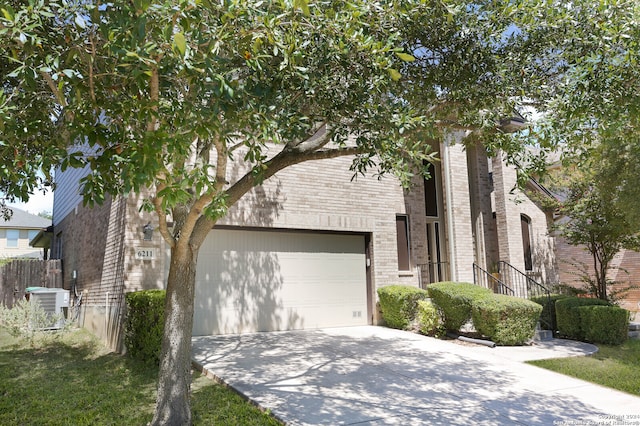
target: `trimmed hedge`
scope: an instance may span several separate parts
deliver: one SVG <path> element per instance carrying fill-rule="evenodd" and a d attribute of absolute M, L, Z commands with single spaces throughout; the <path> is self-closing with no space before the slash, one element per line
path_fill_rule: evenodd
<path fill-rule="evenodd" d="M 427 291 L 416 287 L 403 285 L 391 285 L 378 288 L 377 292 L 379 297 L 382 314 L 387 326 L 398 329 L 408 329 L 416 317 L 418 306 L 418 301 L 427 299 L 428 295 Z"/>
<path fill-rule="evenodd" d="M 600 299 L 590 298 L 568 297 L 556 301 L 555 306 L 557 323 L 557 327 L 560 334 L 566 337 L 578 340 L 585 340 L 585 329 L 583 329 L 580 313 L 576 308 L 583 306 L 592 306 L 596 305 L 603 306 L 611 306 L 608 302 Z"/>
<path fill-rule="evenodd" d="M 585 340 L 595 343 L 601 343 L 611 345 L 619 345 L 625 342 L 628 337 L 629 311 L 615 306 L 605 306 L 595 305 L 593 306 L 582 306 L 575 309 L 579 313 L 581 325 L 584 334 Z"/>
<path fill-rule="evenodd" d="M 128 355 L 132 357 L 143 361 L 150 364 L 159 365 L 159 360 L 162 341 L 164 322 L 164 311 L 166 292 L 165 290 L 147 290 L 143 291 L 127 293 L 125 297 L 127 308 L 127 313 L 125 323 L 124 340 Z"/>
<path fill-rule="evenodd" d="M 488 337 L 498 345 L 521 345 L 533 337 L 537 322 L 543 309 L 541 305 L 529 300 L 498 294 L 492 294 L 487 297 L 474 300 L 472 304 L 472 317 L 474 326 L 478 332 Z"/>
<path fill-rule="evenodd" d="M 419 300 L 417 303 L 416 321 L 419 332 L 426 335 L 438 337 L 444 334 L 444 329 L 439 308 L 430 300 Z"/>
<path fill-rule="evenodd" d="M 490 290 L 470 283 L 444 282 L 430 284 L 427 288 L 429 296 L 438 307 L 442 310 L 444 318 L 444 325 L 447 331 L 457 332 L 471 317 L 472 302 L 488 297 L 493 294 Z"/>
<path fill-rule="evenodd" d="M 546 302 L 548 301 L 547 296 L 541 296 L 531 297 L 530 300 L 541 305 L 543 308 L 542 312 L 540 316 L 543 318 L 550 318 L 552 322 L 553 328 L 554 333 L 558 331 L 556 314 L 555 305 L 556 301 L 572 296 L 570 296 L 563 294 L 550 294 L 550 304 Z"/>

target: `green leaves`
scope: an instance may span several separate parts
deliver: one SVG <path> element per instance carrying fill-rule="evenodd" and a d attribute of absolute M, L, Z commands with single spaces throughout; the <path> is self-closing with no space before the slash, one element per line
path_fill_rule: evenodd
<path fill-rule="evenodd" d="M 388 70 L 389 75 L 393 81 L 397 81 L 401 79 L 402 77 L 399 71 L 390 67 Z"/>
<path fill-rule="evenodd" d="M 179 53 L 183 56 L 185 55 L 186 51 L 186 40 L 184 34 L 180 32 L 178 32 L 174 34 L 173 44 L 174 48 L 178 50 Z"/>
<path fill-rule="evenodd" d="M 293 4 L 294 8 L 298 8 L 302 10 L 303 14 L 306 16 L 310 16 L 310 12 L 309 5 L 307 0 L 294 0 Z"/>
<path fill-rule="evenodd" d="M 412 55 L 406 53 L 400 52 L 396 52 L 396 55 L 402 60 L 406 62 L 414 62 L 416 58 Z"/>

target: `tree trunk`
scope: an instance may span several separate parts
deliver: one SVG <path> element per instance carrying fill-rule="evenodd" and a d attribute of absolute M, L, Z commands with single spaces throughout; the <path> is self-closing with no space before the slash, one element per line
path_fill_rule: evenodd
<path fill-rule="evenodd" d="M 191 376 L 191 343 L 194 307 L 194 298 L 197 254 L 197 250 L 187 244 L 180 244 L 172 248 L 165 307 L 165 320 L 159 371 L 157 400 L 154 416 L 151 425 L 191 425 L 191 413 L 189 399 Z"/>

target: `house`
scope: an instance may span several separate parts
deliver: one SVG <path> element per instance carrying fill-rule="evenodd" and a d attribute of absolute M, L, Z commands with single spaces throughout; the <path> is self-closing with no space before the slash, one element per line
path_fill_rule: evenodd
<path fill-rule="evenodd" d="M 544 283 L 557 281 L 553 239 L 547 231 L 551 219 L 522 192 L 515 190 L 516 170 L 505 165 L 501 158 L 489 158 L 483 146 L 460 144 L 461 133 L 444 140 L 430 142 L 443 160 L 433 167 L 432 180 L 415 179 L 413 188 L 405 192 L 394 178 L 359 177 L 353 181 L 349 157 L 292 165 L 244 196 L 214 228 L 200 250 L 196 281 L 194 335 L 377 324 L 381 319 L 376 307 L 376 288 L 392 284 L 404 284 L 423 287 L 432 282 L 447 280 L 474 282 L 474 273 L 490 270 L 500 259 Z M 113 198 L 92 209 L 83 206 L 77 183 L 86 170 L 69 169 L 56 175 L 52 257 L 64 259 L 64 287 L 83 297 L 81 323 L 117 348 L 119 344 L 124 292 L 164 287 L 168 268 L 168 250 L 158 232 L 152 232 L 158 220 L 140 209 L 141 195 Z"/>
<path fill-rule="evenodd" d="M 42 259 L 44 256 L 42 251 L 36 248 L 30 246 L 30 241 L 34 239 L 38 234 L 51 225 L 51 220 L 41 217 L 13 207 L 8 207 L 13 213 L 11 217 L 7 220 L 0 216 L 0 259 L 13 258 L 31 258 Z"/>
<path fill-rule="evenodd" d="M 623 249 L 616 255 L 611 263 L 607 276 L 615 283 L 610 287 L 609 292 L 624 291 L 618 297 L 617 303 L 623 308 L 631 312 L 631 321 L 640 321 L 640 252 L 627 249 Z M 586 247 L 570 245 L 561 236 L 557 241 L 556 255 L 559 267 L 559 282 L 580 289 L 586 285 L 582 278 L 587 274 L 593 277 L 593 259 Z"/>
<path fill-rule="evenodd" d="M 608 287 L 608 295 L 613 296 L 619 306 L 630 311 L 632 321 L 640 321 L 640 252 L 628 249 L 622 249 L 611 261 L 606 277 L 614 283 Z M 584 290 L 587 284 L 586 279 L 594 279 L 594 259 L 585 245 L 571 245 L 561 235 L 556 238 L 556 260 L 558 264 L 558 282 L 571 287 Z M 557 173 L 563 166 L 560 160 L 559 154 L 555 154 L 558 156 L 548 169 Z M 556 218 L 557 225 L 571 219 L 561 215 Z M 560 201 L 564 201 L 566 196 L 560 192 L 553 195 Z"/>

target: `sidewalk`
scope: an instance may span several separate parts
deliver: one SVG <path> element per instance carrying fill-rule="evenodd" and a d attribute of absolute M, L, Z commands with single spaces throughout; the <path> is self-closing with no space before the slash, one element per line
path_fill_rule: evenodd
<path fill-rule="evenodd" d="M 289 425 L 470 425 L 541 425 L 564 424 L 640 424 L 640 399 L 634 396 L 555 373 L 523 363 L 523 359 L 572 355 L 592 349 L 575 342 L 555 341 L 551 344 L 520 348 L 468 346 L 392 329 L 371 326 L 230 336 L 197 337 L 193 339 L 193 355 L 195 362 L 211 375 L 216 376 Z"/>

